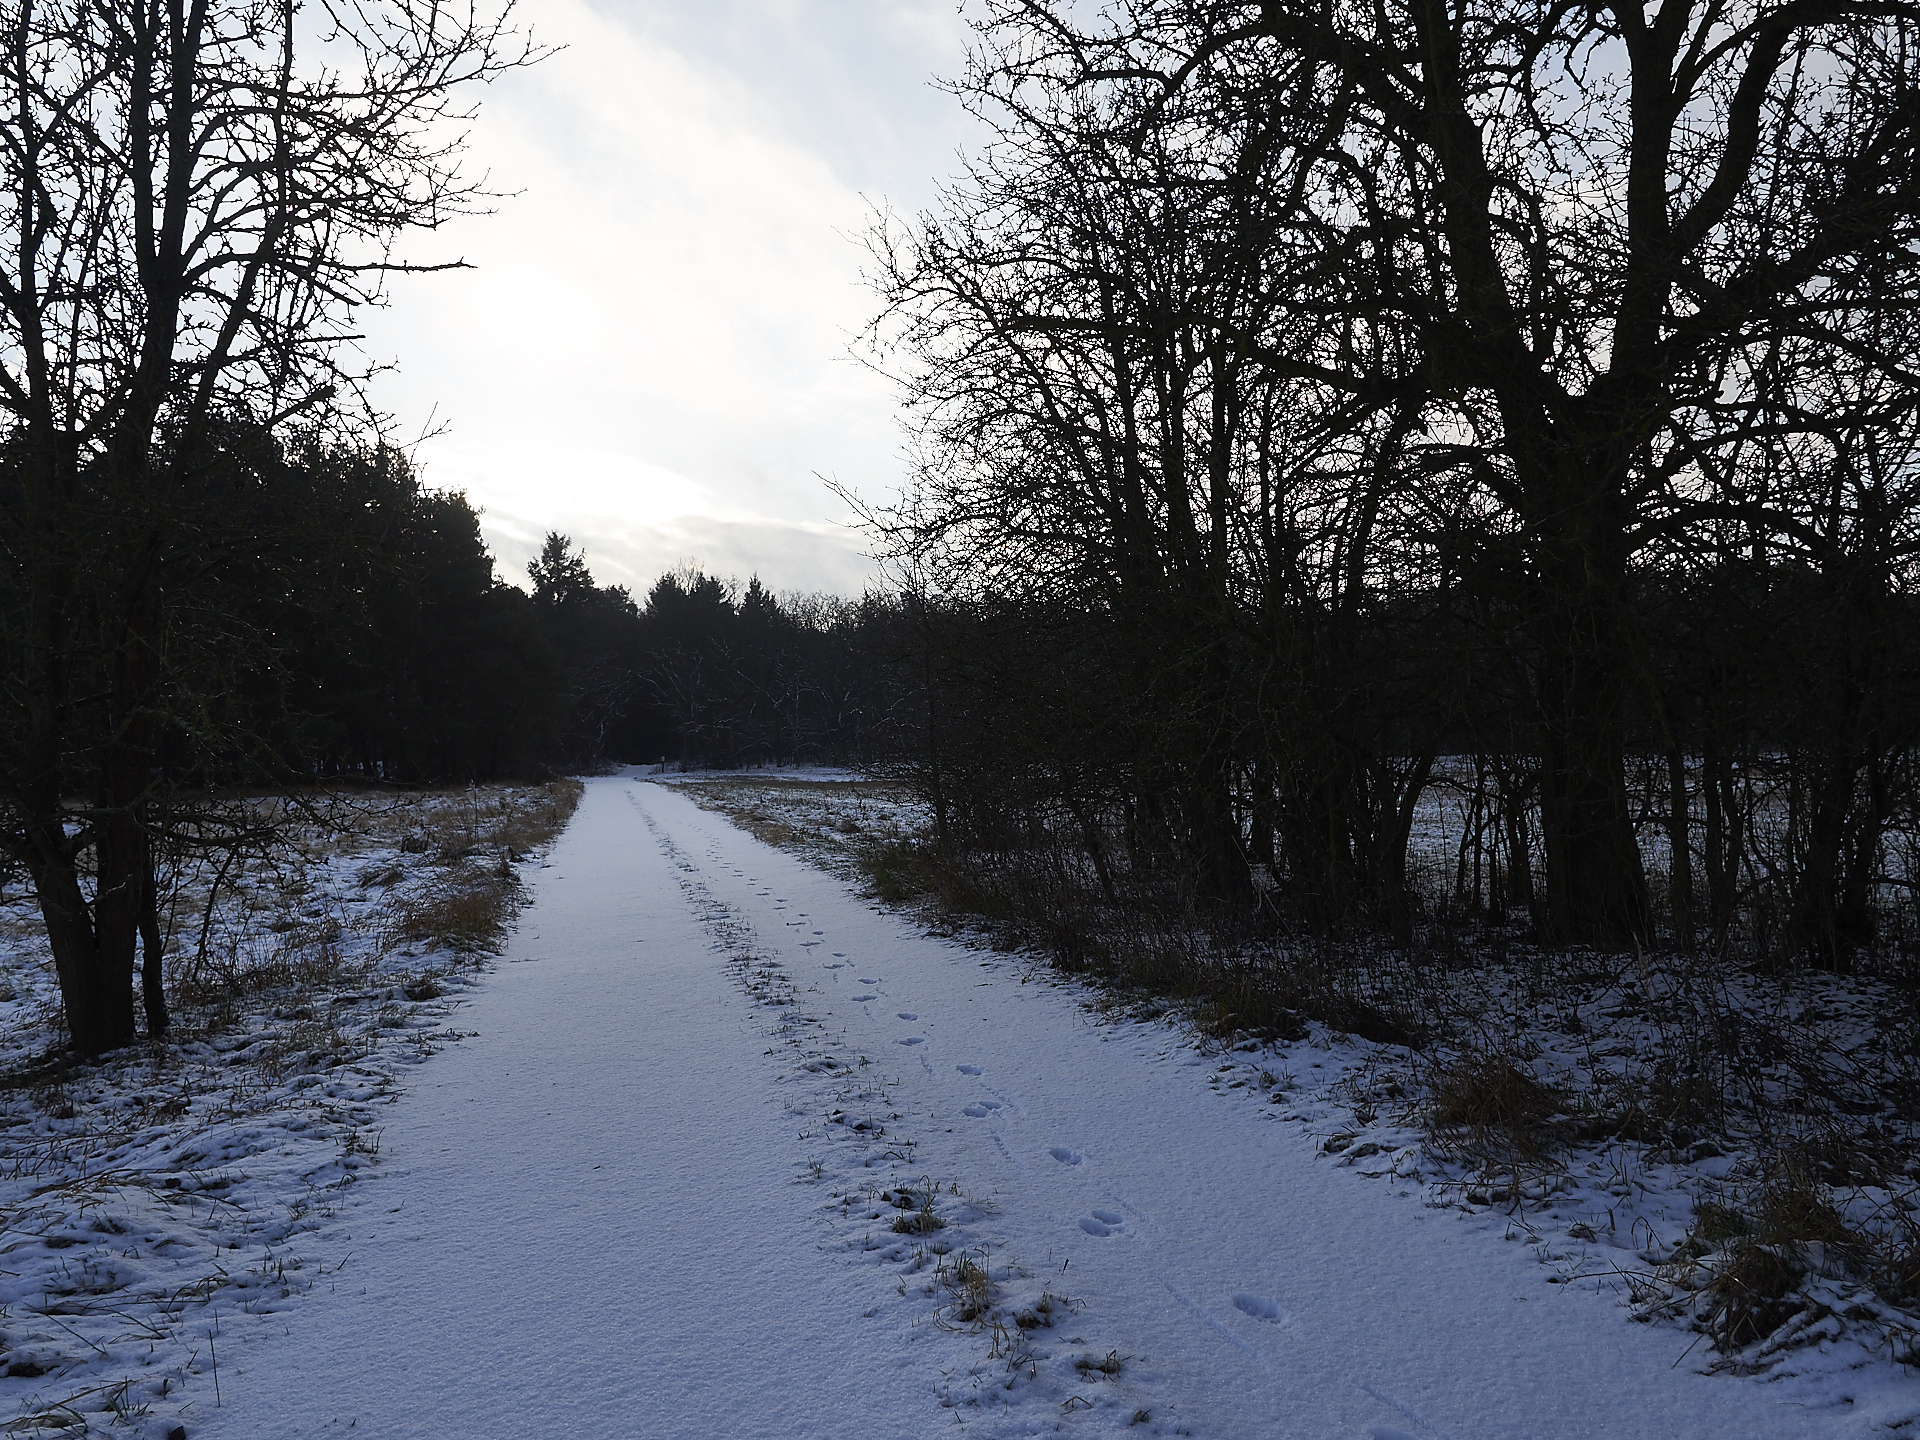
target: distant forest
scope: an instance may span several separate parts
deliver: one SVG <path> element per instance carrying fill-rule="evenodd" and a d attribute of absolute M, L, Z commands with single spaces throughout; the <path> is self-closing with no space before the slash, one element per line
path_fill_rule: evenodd
<path fill-rule="evenodd" d="M 217 530 L 232 529 L 236 545 L 180 552 L 170 578 L 177 597 L 173 659 L 183 662 L 178 695 L 195 697 L 191 716 L 176 708 L 165 763 L 178 780 L 349 779 L 401 784 L 469 783 L 637 762 L 726 767 L 803 762 L 873 763 L 904 611 L 899 600 L 773 594 L 754 577 L 744 585 L 687 567 L 660 576 L 643 598 L 594 581 L 585 551 L 556 532 L 528 570 L 531 593 L 498 577 L 467 498 L 427 487 L 397 451 L 320 448 L 290 453 L 257 436 L 221 455 Z"/>

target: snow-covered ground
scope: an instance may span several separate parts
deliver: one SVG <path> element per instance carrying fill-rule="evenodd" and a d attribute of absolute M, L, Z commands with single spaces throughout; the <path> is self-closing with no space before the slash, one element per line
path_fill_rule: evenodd
<path fill-rule="evenodd" d="M 1783 1437 L 1902 1433 L 1920 1424 L 1920 1386 L 1909 1369 L 1857 1346 L 1754 1377 L 1698 1373 L 1708 1357 L 1678 1325 L 1629 1323 L 1636 1289 L 1684 1226 L 1684 1176 L 1625 1172 L 1563 1176 L 1524 1207 L 1431 1184 L 1416 1141 L 1385 1097 L 1396 1053 L 1326 1033 L 1222 1054 L 1172 1017 L 1116 1009 L 1019 956 L 994 954 L 862 899 L 844 880 L 751 837 L 671 787 L 627 777 L 598 780 L 532 886 L 533 903 L 493 976 L 464 996 L 457 1043 L 406 1075 L 412 1091 L 380 1112 L 380 1162 L 340 1196 L 337 1221 L 303 1238 L 309 1286 L 254 1313 L 239 1303 L 208 1319 L 218 1345 L 219 1396 L 196 1369 L 188 1408 L 134 1424 L 186 1423 L 191 1436 L 845 1436 L 1186 1434 L 1221 1437 Z"/>
<path fill-rule="evenodd" d="M 86 1065 L 61 1059 L 58 997 L 46 944 L 29 894 L 0 894 L 0 1306 L 0 1432 L 75 1435 L 103 1429 L 162 1436 L 220 1402 L 221 1354 L 234 1336 L 272 1327 L 350 1258 L 355 1187 L 382 1164 L 382 1128 L 412 1069 L 463 1037 L 450 1021 L 515 895 L 511 867 L 563 823 L 575 791 L 567 784 L 400 796 L 308 796 L 304 808 L 256 801 L 253 822 L 282 830 L 271 857 L 228 866 L 213 859 L 164 871 L 174 1033 Z"/>

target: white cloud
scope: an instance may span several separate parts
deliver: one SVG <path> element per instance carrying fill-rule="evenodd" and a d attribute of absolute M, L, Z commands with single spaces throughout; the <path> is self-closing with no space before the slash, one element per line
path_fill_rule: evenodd
<path fill-rule="evenodd" d="M 448 429 L 418 452 L 429 484 L 464 489 L 485 511 L 504 575 L 522 578 L 521 549 L 555 528 L 586 544 L 600 578 L 644 588 L 661 569 L 693 554 L 718 573 L 760 573 L 773 587 L 858 589 L 872 572 L 821 473 L 875 496 L 897 483 L 900 444 L 887 385 L 845 358 L 848 341 L 875 304 L 859 279 L 871 207 L 857 186 L 917 172 L 929 179 L 951 168 L 951 144 L 908 160 L 928 138 L 951 139 L 944 105 L 923 88 L 937 45 L 958 42 L 946 6 L 881 0 L 857 7 L 885 24 L 859 31 L 868 65 L 822 33 L 782 68 L 757 29 L 759 50 L 732 45 L 697 3 L 650 12 L 655 30 L 578 0 L 543 0 L 525 10 L 539 39 L 568 48 L 484 95 L 471 162 L 510 195 L 493 215 L 463 220 L 413 244 L 416 256 L 464 255 L 474 271 L 404 280 L 389 310 L 369 319 L 369 353 L 401 362 L 380 393 L 402 439 L 434 417 Z M 803 33 L 808 13 L 827 16 L 832 0 L 746 6 L 774 29 Z"/>

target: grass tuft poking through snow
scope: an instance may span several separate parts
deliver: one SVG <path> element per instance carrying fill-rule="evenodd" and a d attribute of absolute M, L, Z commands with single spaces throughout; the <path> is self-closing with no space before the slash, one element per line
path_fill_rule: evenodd
<path fill-rule="evenodd" d="M 1565 1112 L 1565 1100 L 1531 1073 L 1523 1060 L 1501 1048 L 1467 1045 L 1433 1064 L 1425 1077 L 1426 1100 L 1423 1119 L 1428 1147 L 1436 1154 L 1462 1162 L 1481 1175 L 1547 1175 L 1560 1167 L 1553 1153 L 1559 1138 L 1551 1123 Z"/>

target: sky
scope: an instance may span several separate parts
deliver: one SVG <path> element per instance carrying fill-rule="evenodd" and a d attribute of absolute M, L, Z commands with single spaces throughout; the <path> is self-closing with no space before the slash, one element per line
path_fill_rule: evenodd
<path fill-rule="evenodd" d="M 932 82 L 960 71 L 969 35 L 953 0 L 522 0 L 521 25 L 558 53 L 485 89 L 470 137 L 469 170 L 502 196 L 490 212 L 408 241 L 408 259 L 465 259 L 472 269 L 395 280 L 388 308 L 362 317 L 368 359 L 397 367 L 379 378 L 373 396 L 433 488 L 464 490 L 477 507 L 501 577 L 525 585 L 525 565 L 552 529 L 582 545 L 596 580 L 644 593 L 662 571 L 688 562 L 743 583 L 756 573 L 770 589 L 858 594 L 877 574 L 867 539 L 829 481 L 873 501 L 895 492 L 905 471 L 893 389 L 853 357 L 854 341 L 878 304 L 863 280 L 865 239 L 881 206 L 908 217 L 926 209 L 976 136 L 959 105 Z"/>

